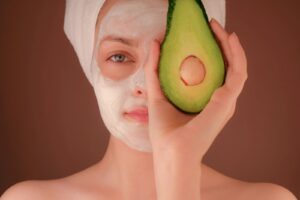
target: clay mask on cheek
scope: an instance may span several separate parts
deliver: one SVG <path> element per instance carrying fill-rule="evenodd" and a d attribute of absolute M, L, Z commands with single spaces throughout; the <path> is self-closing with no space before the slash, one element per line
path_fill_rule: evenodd
<path fill-rule="evenodd" d="M 147 61 L 151 42 L 159 37 L 165 30 L 166 25 L 167 3 L 163 1 L 135 0 L 130 0 L 115 4 L 109 11 L 106 16 L 102 19 L 96 45 L 94 52 L 94 56 L 92 64 L 93 85 L 102 118 L 106 126 L 112 135 L 121 140 L 127 145 L 132 148 L 141 151 L 148 152 L 152 151 L 151 145 L 148 134 L 148 124 L 128 119 L 124 117 L 124 113 L 139 107 L 147 107 L 147 99 L 133 95 L 136 87 L 142 88 L 145 92 L 146 88 L 145 81 L 144 66 Z M 101 51 L 99 45 L 100 41 L 108 35 L 112 35 L 116 37 L 124 38 L 128 38 L 137 42 L 137 49 L 139 57 L 139 65 L 133 74 L 121 80 L 112 80 L 104 76 L 101 72 L 101 68 L 98 64 L 96 58 L 96 52 Z"/>

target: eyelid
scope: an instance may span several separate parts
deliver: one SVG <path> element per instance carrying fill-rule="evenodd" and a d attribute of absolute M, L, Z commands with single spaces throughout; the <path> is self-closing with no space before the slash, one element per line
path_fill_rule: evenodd
<path fill-rule="evenodd" d="M 129 61 L 129 60 L 128 56 L 121 54 L 116 54 L 112 56 L 108 59 L 111 61 L 119 63 L 124 63 Z M 117 56 L 121 56 L 125 58 L 124 59 L 123 61 L 114 61 L 115 59 L 113 58 Z"/>
<path fill-rule="evenodd" d="M 124 62 L 135 62 L 134 58 L 132 57 L 134 56 L 132 56 L 126 52 L 120 51 L 116 51 L 118 52 L 113 52 L 108 54 L 107 58 L 104 60 L 109 61 L 110 61 L 111 57 L 118 55 L 122 55 L 126 57 L 126 58 L 129 60 Z"/>
<path fill-rule="evenodd" d="M 117 42 L 112 42 L 109 41 L 101 43 L 98 49 L 98 55 L 102 57 L 101 61 L 105 61 L 115 54 L 121 54 L 126 56 L 135 63 L 138 60 L 139 56 L 139 52 L 137 48 L 130 47 L 121 43 Z"/>

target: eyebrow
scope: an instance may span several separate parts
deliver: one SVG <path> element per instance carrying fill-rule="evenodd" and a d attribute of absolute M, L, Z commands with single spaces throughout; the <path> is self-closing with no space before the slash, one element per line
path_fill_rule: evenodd
<path fill-rule="evenodd" d="M 101 45 L 104 42 L 108 41 L 115 42 L 119 42 L 129 46 L 132 46 L 137 47 L 138 45 L 138 44 L 135 40 L 128 38 L 124 38 L 119 36 L 113 35 L 108 35 L 104 37 L 100 42 Z"/>

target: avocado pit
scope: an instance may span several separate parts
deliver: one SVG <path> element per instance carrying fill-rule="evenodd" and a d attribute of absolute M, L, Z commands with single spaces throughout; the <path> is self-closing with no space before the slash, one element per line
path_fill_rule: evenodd
<path fill-rule="evenodd" d="M 184 83 L 185 85 L 190 86 L 194 86 L 199 84 L 204 80 L 205 74 L 206 73 L 205 70 L 204 64 L 202 63 L 200 59 L 195 56 L 191 55 L 193 56 L 188 56 L 188 57 L 184 59 L 181 65 L 180 70 L 181 79 Z"/>

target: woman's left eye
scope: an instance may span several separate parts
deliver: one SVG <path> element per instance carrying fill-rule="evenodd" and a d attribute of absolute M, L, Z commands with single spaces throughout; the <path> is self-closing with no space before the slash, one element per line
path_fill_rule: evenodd
<path fill-rule="evenodd" d="M 125 55 L 121 54 L 116 54 L 112 56 L 108 59 L 114 62 L 122 63 L 123 62 L 127 62 L 129 60 Z"/>

